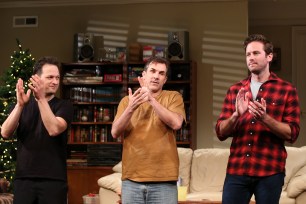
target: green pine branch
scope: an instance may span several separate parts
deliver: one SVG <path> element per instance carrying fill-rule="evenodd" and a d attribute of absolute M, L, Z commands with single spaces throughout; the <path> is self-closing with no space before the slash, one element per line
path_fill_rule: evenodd
<path fill-rule="evenodd" d="M 25 86 L 27 87 L 27 83 L 32 74 L 35 61 L 31 54 L 29 49 L 23 50 L 19 39 L 16 39 L 18 51 L 14 51 L 10 59 L 11 65 L 4 74 L 1 78 L 4 85 L 0 86 L 0 124 L 2 124 L 7 117 L 12 106 L 16 101 L 16 93 L 15 89 L 18 78 L 20 78 L 25 82 Z M 15 176 L 16 160 L 17 141 L 14 137 L 11 139 L 3 139 L 1 136 L 0 141 L 0 177 L 5 178 L 13 184 L 14 174 Z M 11 191 L 13 186 L 11 185 Z"/>

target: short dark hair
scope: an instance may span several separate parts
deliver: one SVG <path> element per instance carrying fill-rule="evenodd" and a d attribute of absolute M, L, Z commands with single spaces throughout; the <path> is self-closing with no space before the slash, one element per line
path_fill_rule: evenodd
<path fill-rule="evenodd" d="M 151 63 L 155 63 L 164 64 L 166 65 L 166 73 L 168 73 L 169 67 L 170 66 L 169 62 L 166 58 L 154 56 L 150 58 L 149 58 L 144 67 L 144 71 L 147 71 L 148 68 Z"/>
<path fill-rule="evenodd" d="M 273 53 L 273 46 L 272 42 L 267 39 L 264 35 L 260 34 L 252 34 L 250 35 L 245 39 L 244 44 L 244 48 L 246 52 L 246 47 L 247 47 L 249 43 L 256 41 L 257 42 L 262 42 L 264 46 L 264 50 L 266 54 L 267 55 Z"/>
<path fill-rule="evenodd" d="M 56 57 L 50 56 L 45 56 L 41 58 L 35 63 L 35 64 L 33 68 L 33 74 L 38 74 L 39 76 L 42 72 L 42 68 L 45 64 L 49 64 L 54 65 L 58 67 L 59 70 L 61 66 L 61 64 Z"/>

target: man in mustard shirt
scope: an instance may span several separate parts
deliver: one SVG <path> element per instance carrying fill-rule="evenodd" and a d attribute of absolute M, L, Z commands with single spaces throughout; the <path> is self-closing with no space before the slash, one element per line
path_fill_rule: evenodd
<path fill-rule="evenodd" d="M 113 124 L 111 133 L 114 138 L 124 136 L 123 144 L 122 165 L 122 204 L 142 204 L 146 203 L 165 204 L 177 204 L 177 188 L 176 184 L 178 177 L 179 163 L 175 135 L 175 131 L 181 128 L 185 117 L 184 103 L 181 94 L 175 91 L 166 91 L 162 89 L 167 80 L 167 74 L 169 67 L 169 63 L 166 59 L 158 57 L 152 57 L 146 64 L 142 76 L 139 80 L 141 87 L 133 93 L 129 87 L 129 95 L 123 98 L 119 104 L 117 113 Z"/>

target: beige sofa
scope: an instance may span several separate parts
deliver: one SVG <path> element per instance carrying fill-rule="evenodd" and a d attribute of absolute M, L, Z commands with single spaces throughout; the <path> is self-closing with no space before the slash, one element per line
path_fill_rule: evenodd
<path fill-rule="evenodd" d="M 226 167 L 229 154 L 229 149 L 220 149 L 216 148 L 210 149 L 200 149 L 193 151 L 188 148 L 178 148 L 180 163 L 179 173 L 182 180 L 183 185 L 188 186 L 187 200 L 201 200 L 205 199 L 212 200 L 221 200 L 222 194 L 222 189 L 226 171 Z M 285 182 L 281 196 L 280 204 L 306 204 L 306 146 L 300 148 L 290 147 L 286 147 L 288 154 L 286 166 L 286 173 Z M 103 177 L 98 180 L 99 190 L 100 204 L 115 204 L 119 199 L 118 192 L 121 192 L 121 162 L 113 167 L 114 173 L 110 175 Z"/>

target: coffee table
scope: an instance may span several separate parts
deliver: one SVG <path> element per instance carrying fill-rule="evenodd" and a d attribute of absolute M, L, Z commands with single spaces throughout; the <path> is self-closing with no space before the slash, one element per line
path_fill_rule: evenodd
<path fill-rule="evenodd" d="M 207 200 L 195 201 L 191 201 L 185 200 L 187 201 L 178 201 L 178 204 L 222 204 L 222 201 L 215 201 Z M 255 203 L 254 201 L 250 201 L 250 204 L 255 204 Z"/>

